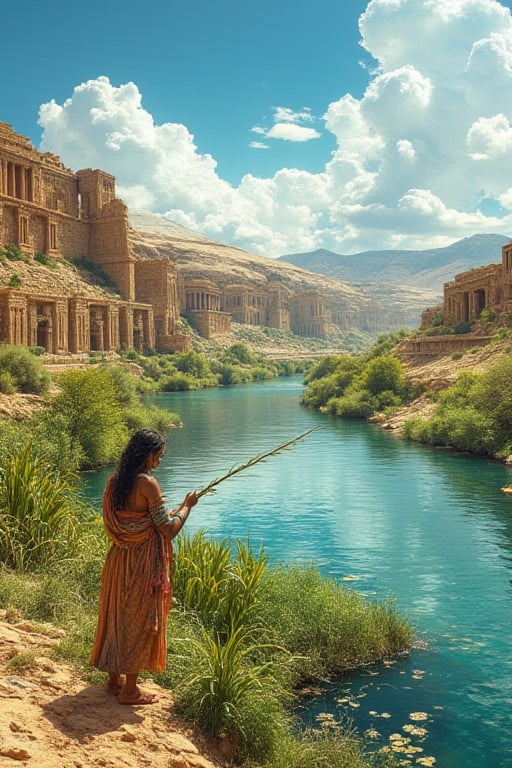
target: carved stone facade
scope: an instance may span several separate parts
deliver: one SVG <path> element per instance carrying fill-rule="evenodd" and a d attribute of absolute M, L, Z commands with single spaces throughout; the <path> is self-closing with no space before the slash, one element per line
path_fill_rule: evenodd
<path fill-rule="evenodd" d="M 72 174 L 54 154 L 36 152 L 28 139 L 15 133 L 9 125 L 0 122 L 0 245 L 15 244 L 28 259 L 42 253 L 56 259 L 84 259 L 99 268 L 113 280 L 120 296 L 91 297 L 71 294 L 64 285 L 61 294 L 0 287 L 0 340 L 16 344 L 43 346 L 46 351 L 56 354 L 97 351 L 112 351 L 122 348 L 149 349 L 159 343 L 162 348 L 186 346 L 175 334 L 178 313 L 176 268 L 171 261 L 136 263 L 129 245 L 127 209 L 123 202 L 115 197 L 115 178 L 104 171 L 87 169 Z"/>
<path fill-rule="evenodd" d="M 326 338 L 331 322 L 331 314 L 323 296 L 316 291 L 309 291 L 302 294 L 294 295 L 291 299 L 290 303 L 291 311 L 291 324 L 292 330 L 296 335 L 305 337 Z"/>
<path fill-rule="evenodd" d="M 49 353 L 59 354 L 126 349 L 172 351 L 188 349 L 189 338 L 177 332 L 180 312 L 189 317 L 201 335 L 211 337 L 230 334 L 232 322 L 290 330 L 297 335 L 324 338 L 331 329 L 347 328 L 347 314 L 337 305 L 316 291 L 295 291 L 278 281 L 259 284 L 249 282 L 217 285 L 208 280 L 187 278 L 178 273 L 175 263 L 167 256 L 148 257 L 137 253 L 130 238 L 127 207 L 116 195 L 114 176 L 100 170 L 84 169 L 74 173 L 63 165 L 56 155 L 38 152 L 27 138 L 15 133 L 11 126 L 0 122 L 0 246 L 16 245 L 29 262 L 42 255 L 57 261 L 88 263 L 108 276 L 117 289 L 112 292 L 98 290 L 95 296 L 65 284 L 56 288 L 41 286 L 36 289 L 0 283 L 0 341 L 42 347 Z"/>
<path fill-rule="evenodd" d="M 209 338 L 228 334 L 231 330 L 231 315 L 221 310 L 221 289 L 209 280 L 187 279 L 180 288 L 180 305 L 182 310 L 192 321 L 200 335 Z"/>
<path fill-rule="evenodd" d="M 488 310 L 496 314 L 504 312 L 512 312 L 512 241 L 502 247 L 502 264 L 491 264 L 470 270 L 456 275 L 452 281 L 445 283 L 444 290 L 443 304 L 426 310 L 422 314 L 421 329 L 429 328 L 437 312 L 442 312 L 444 326 L 451 326 L 463 323 L 472 323 L 479 319 L 483 310 Z"/>

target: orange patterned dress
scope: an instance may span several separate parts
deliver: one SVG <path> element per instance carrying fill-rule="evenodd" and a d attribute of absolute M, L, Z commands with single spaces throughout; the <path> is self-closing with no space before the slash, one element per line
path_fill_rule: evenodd
<path fill-rule="evenodd" d="M 164 671 L 166 663 L 167 645 L 166 637 L 167 619 L 171 604 L 171 586 L 172 542 L 160 533 L 154 520 L 160 521 L 170 513 L 163 513 L 165 499 L 161 498 L 158 507 L 145 512 L 123 511 L 114 510 L 112 500 L 112 477 L 107 484 L 103 498 L 103 519 L 106 531 L 111 542 L 103 570 L 100 595 L 98 623 L 90 663 L 101 670 L 121 674 L 133 674 L 142 671 Z"/>

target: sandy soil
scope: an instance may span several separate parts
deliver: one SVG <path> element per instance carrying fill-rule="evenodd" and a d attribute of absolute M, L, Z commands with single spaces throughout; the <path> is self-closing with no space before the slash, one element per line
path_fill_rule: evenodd
<path fill-rule="evenodd" d="M 140 768 L 225 768 L 227 762 L 217 755 L 174 714 L 172 694 L 149 681 L 144 681 L 144 689 L 158 694 L 158 702 L 148 706 L 124 706 L 102 686 L 91 686 L 77 676 L 70 667 L 56 662 L 51 656 L 52 649 L 61 639 L 62 633 L 54 628 L 22 622 L 10 623 L 4 611 L 0 616 L 0 767 L 22 765 L 34 768 Z"/>

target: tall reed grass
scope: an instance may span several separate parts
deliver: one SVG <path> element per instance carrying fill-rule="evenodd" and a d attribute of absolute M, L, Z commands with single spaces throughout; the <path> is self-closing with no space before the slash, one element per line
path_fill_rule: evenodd
<path fill-rule="evenodd" d="M 35 570 L 39 568 L 50 569 L 64 558 L 72 558 L 76 555 L 87 520 L 91 519 L 90 513 L 74 492 L 73 486 L 32 451 L 31 445 L 27 444 L 23 450 L 7 458 L 0 470 L 0 559 L 4 565 L 19 572 Z"/>

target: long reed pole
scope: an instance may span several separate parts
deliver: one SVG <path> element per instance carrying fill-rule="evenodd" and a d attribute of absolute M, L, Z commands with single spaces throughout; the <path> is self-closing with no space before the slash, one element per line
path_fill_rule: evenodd
<path fill-rule="evenodd" d="M 261 462 L 274 455 L 276 455 L 289 448 L 299 441 L 320 428 L 320 426 L 317 426 L 279 445 L 273 449 L 253 457 L 243 464 L 232 468 L 225 474 L 213 480 L 201 490 L 197 492 L 197 499 L 208 493 L 215 493 L 217 485 L 227 479 Z"/>

